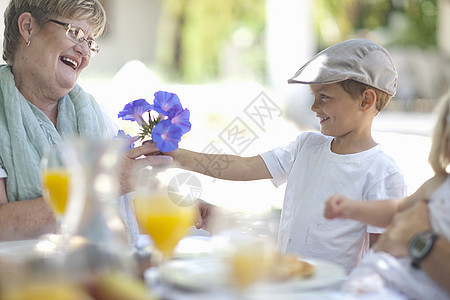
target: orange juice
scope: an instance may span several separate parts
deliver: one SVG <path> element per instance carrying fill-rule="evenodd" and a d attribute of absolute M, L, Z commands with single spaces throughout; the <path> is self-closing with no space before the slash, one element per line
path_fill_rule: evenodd
<path fill-rule="evenodd" d="M 166 257 L 170 257 L 178 242 L 186 235 L 188 227 L 193 226 L 196 211 L 195 206 L 185 207 L 180 207 L 173 204 L 167 196 L 160 195 L 158 196 L 138 196 L 134 201 L 136 215 L 139 225 L 150 234 L 156 246 Z"/>
<path fill-rule="evenodd" d="M 253 283 L 266 277 L 273 263 L 271 250 L 265 244 L 255 241 L 246 241 L 244 242 L 237 242 L 236 248 L 231 258 L 231 264 L 233 276 L 235 283 L 239 289 L 242 289 Z"/>
<path fill-rule="evenodd" d="M 68 198 L 69 180 L 69 175 L 66 169 L 49 169 L 44 171 L 43 176 L 43 185 L 44 189 L 45 197 L 48 201 L 53 211 L 57 215 L 63 215 L 65 211 L 67 203 Z"/>

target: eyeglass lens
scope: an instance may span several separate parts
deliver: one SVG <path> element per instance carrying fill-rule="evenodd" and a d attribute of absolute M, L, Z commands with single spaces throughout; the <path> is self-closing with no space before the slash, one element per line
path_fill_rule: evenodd
<path fill-rule="evenodd" d="M 73 40 L 75 42 L 80 43 L 86 40 L 87 43 L 91 52 L 92 56 L 96 55 L 99 51 L 99 47 L 98 43 L 91 39 L 85 39 L 85 34 L 83 30 L 69 23 L 69 27 L 67 31 L 67 36 Z"/>

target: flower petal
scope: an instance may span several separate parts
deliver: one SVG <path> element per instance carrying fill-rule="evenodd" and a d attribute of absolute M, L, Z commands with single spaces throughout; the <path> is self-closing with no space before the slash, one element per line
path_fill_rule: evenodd
<path fill-rule="evenodd" d="M 118 117 L 124 119 L 122 120 L 136 121 L 141 126 L 143 121 L 144 123 L 143 116 L 142 118 L 143 113 L 148 111 L 152 108 L 150 104 L 144 99 L 138 99 L 133 101 L 126 104 L 123 110 L 119 112 Z"/>
<path fill-rule="evenodd" d="M 191 124 L 189 120 L 190 116 L 190 111 L 187 109 L 185 109 L 171 119 L 171 122 L 179 127 L 180 127 L 182 135 L 183 134 L 184 134 L 191 130 Z"/>
<path fill-rule="evenodd" d="M 183 110 L 179 97 L 176 94 L 163 91 L 159 91 L 154 94 L 155 97 L 154 102 L 154 109 L 160 113 L 164 114 L 170 118 L 172 118 L 178 114 Z"/>
<path fill-rule="evenodd" d="M 170 120 L 162 120 L 155 126 L 152 132 L 152 139 L 156 144 L 158 148 L 163 152 L 167 152 L 172 151 L 178 148 L 178 143 L 181 139 L 182 134 L 181 132 L 181 128 L 170 122 Z"/>
<path fill-rule="evenodd" d="M 133 143 L 136 142 L 138 139 L 138 137 L 132 137 L 128 134 L 127 134 L 122 130 L 118 130 L 118 132 L 115 138 L 123 140 L 125 145 L 125 149 L 123 150 L 128 150 L 134 148 L 135 144 Z"/>

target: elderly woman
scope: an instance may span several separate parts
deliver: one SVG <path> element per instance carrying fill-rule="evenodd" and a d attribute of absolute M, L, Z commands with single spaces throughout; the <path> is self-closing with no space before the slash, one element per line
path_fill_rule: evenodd
<path fill-rule="evenodd" d="M 93 137 L 110 136 L 114 135 L 112 123 L 92 97 L 84 92 L 76 82 L 82 70 L 88 66 L 91 59 L 98 53 L 100 48 L 95 39 L 103 32 L 106 21 L 105 11 L 97 0 L 11 0 L 5 12 L 4 50 L 3 57 L 8 65 L 0 66 L 0 240 L 6 240 L 30 238 L 55 230 L 56 224 L 53 214 L 43 199 L 41 191 L 39 163 L 44 149 L 47 145 L 56 144 L 71 136 L 78 135 Z M 156 151 L 155 146 L 150 144 L 130 150 L 125 153 L 127 158 L 121 176 L 122 193 L 129 191 L 129 171 L 133 166 L 166 163 L 170 158 L 162 156 L 154 156 L 138 159 L 143 155 Z"/>

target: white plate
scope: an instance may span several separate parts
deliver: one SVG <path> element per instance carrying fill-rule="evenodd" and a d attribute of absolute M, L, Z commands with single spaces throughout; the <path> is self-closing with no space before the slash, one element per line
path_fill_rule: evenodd
<path fill-rule="evenodd" d="M 230 273 L 230 269 L 223 260 L 213 257 L 198 257 L 200 258 L 172 260 L 165 265 L 163 270 L 166 280 L 179 287 L 192 290 L 204 290 L 222 288 L 229 288 L 232 284 Z M 281 282 L 264 282 L 258 283 L 252 286 L 253 290 L 263 293 L 277 293 L 309 290 L 337 286 L 345 277 L 345 270 L 338 265 L 327 261 L 315 259 L 304 259 L 316 267 L 316 271 L 313 276 L 306 278 L 293 278 L 289 280 Z M 150 272 L 147 274 L 143 276 L 150 276 Z"/>

